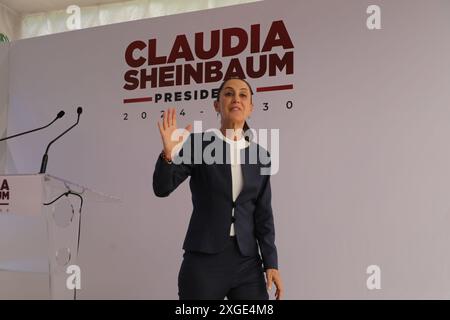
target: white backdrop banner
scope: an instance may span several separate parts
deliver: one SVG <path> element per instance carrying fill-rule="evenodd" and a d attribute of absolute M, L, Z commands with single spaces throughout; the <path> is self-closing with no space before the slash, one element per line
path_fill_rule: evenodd
<path fill-rule="evenodd" d="M 9 63 L 8 59 L 9 55 L 9 43 L 0 44 L 0 138 L 4 138 L 6 136 L 7 124 L 8 117 L 7 117 L 9 94 L 8 95 L 9 88 Z M 0 174 L 4 173 L 6 160 L 7 148 L 6 142 L 0 142 Z"/>
<path fill-rule="evenodd" d="M 37 173 L 47 143 L 76 121 L 76 107 L 83 106 L 80 124 L 50 147 L 48 173 L 121 198 L 121 206 L 98 207 L 98 212 L 85 217 L 80 252 L 80 263 L 83 282 L 79 296 L 83 298 L 118 298 L 177 299 L 177 278 L 182 256 L 182 244 L 192 208 L 188 184 L 184 183 L 168 198 L 158 199 L 152 191 L 152 176 L 155 163 L 162 146 L 157 124 L 164 109 L 176 106 L 180 128 L 201 120 L 201 130 L 220 127 L 220 123 L 213 107 L 213 100 L 223 77 L 244 76 L 253 87 L 255 108 L 248 125 L 256 129 L 267 129 L 267 143 L 279 166 L 271 179 L 279 261 L 288 299 L 321 298 L 450 298 L 450 256 L 442 253 L 450 251 L 450 196 L 450 146 L 448 142 L 450 110 L 450 42 L 450 6 L 448 1 L 378 1 L 379 7 L 370 7 L 371 1 L 318 1 L 276 0 L 143 20 L 19 41 L 12 44 L 10 60 L 9 135 L 41 126 L 52 120 L 61 109 L 67 114 L 44 131 L 9 142 L 8 169 L 10 173 Z M 381 289 L 370 288 L 371 270 L 381 270 Z"/>

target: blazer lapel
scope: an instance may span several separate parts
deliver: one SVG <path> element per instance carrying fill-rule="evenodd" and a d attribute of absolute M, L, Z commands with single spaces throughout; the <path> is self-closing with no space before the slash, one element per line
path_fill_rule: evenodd
<path fill-rule="evenodd" d="M 241 168 L 243 179 L 243 186 L 241 191 L 236 199 L 236 203 L 243 203 L 255 197 L 259 187 L 260 177 L 259 166 L 256 164 L 250 164 L 249 151 L 250 147 L 240 149 Z M 225 193 L 226 198 L 232 200 L 233 191 L 232 190 L 232 177 L 230 159 L 229 157 L 230 153 L 230 145 L 224 141 L 224 151 L 222 164 L 215 163 L 213 165 L 218 172 L 218 177 L 223 177 L 224 181 L 216 181 L 223 185 L 223 190 Z"/>
<path fill-rule="evenodd" d="M 259 166 L 256 164 L 251 164 L 249 157 L 249 147 L 248 147 L 241 150 L 241 167 L 243 178 L 243 187 L 241 191 L 236 200 L 237 203 L 243 203 L 250 200 L 255 197 L 255 193 L 257 192 L 259 185 Z"/>

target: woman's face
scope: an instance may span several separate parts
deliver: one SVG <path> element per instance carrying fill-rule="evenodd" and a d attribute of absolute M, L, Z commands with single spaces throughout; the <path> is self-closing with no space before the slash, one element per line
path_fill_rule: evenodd
<path fill-rule="evenodd" d="M 219 100 L 214 103 L 215 110 L 221 114 L 222 120 L 226 122 L 243 123 L 253 111 L 253 107 L 250 89 L 246 83 L 239 79 L 229 79 L 224 85 L 219 96 Z"/>

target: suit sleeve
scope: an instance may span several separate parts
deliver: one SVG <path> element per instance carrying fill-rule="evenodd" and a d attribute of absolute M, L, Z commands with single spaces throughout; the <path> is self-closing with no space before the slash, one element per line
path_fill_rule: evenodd
<path fill-rule="evenodd" d="M 278 269 L 278 264 L 277 249 L 275 245 L 275 232 L 274 221 L 271 203 L 271 194 L 270 175 L 265 175 L 263 181 L 262 187 L 257 199 L 255 213 L 256 237 L 260 248 L 265 269 Z"/>
<path fill-rule="evenodd" d="M 193 167 L 194 169 L 193 157 L 190 157 L 190 161 L 183 162 L 178 164 L 174 163 L 168 163 L 160 157 L 158 153 L 158 157 L 153 175 L 153 190 L 155 195 L 159 197 L 166 197 L 170 195 L 188 176 L 192 175 Z M 183 153 L 186 152 L 186 148 L 191 148 L 192 146 L 192 133 L 185 142 L 177 157 L 183 157 Z M 190 155 L 192 153 L 192 149 L 191 149 L 189 153 Z"/>

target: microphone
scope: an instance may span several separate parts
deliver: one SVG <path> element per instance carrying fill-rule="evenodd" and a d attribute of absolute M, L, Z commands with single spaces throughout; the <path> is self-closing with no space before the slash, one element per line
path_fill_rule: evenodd
<path fill-rule="evenodd" d="M 75 124 L 70 127 L 62 133 L 49 143 L 47 147 L 44 155 L 42 160 L 40 172 L 38 173 L 43 174 L 46 172 L 47 162 L 48 164 L 48 152 L 51 145 L 57 140 L 69 131 L 79 123 L 81 112 L 82 114 L 82 107 L 78 107 L 77 110 L 77 120 Z"/>
<path fill-rule="evenodd" d="M 54 120 L 49 123 L 48 125 L 35 129 L 24 132 L 0 139 L 0 142 L 3 141 L 13 138 L 30 133 L 44 129 L 48 127 L 54 123 L 57 120 L 61 118 L 65 115 L 65 112 L 63 111 L 59 111 L 59 112 Z"/>

